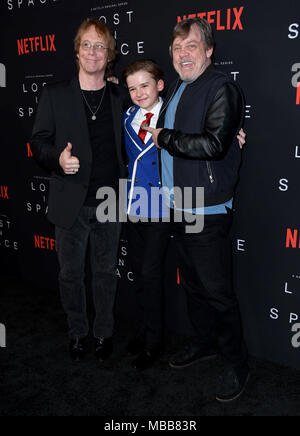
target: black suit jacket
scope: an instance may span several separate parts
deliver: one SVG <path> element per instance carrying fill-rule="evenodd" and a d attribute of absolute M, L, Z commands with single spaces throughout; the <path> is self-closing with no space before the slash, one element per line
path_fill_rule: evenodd
<path fill-rule="evenodd" d="M 67 229 L 72 227 L 85 201 L 89 185 L 92 161 L 92 153 L 84 104 L 78 78 L 78 76 L 70 81 L 45 86 L 41 96 L 37 112 L 31 140 L 31 147 L 36 160 L 45 168 L 52 172 L 48 201 L 49 207 L 48 218 L 53 224 Z M 120 177 L 124 178 L 127 174 L 123 153 L 122 117 L 130 102 L 127 90 L 118 85 L 107 82 L 107 89 L 110 93 L 117 155 L 120 171 Z M 65 175 L 59 164 L 60 153 L 66 148 L 68 141 L 73 144 L 72 155 L 77 157 L 80 162 L 80 171 L 75 175 Z"/>

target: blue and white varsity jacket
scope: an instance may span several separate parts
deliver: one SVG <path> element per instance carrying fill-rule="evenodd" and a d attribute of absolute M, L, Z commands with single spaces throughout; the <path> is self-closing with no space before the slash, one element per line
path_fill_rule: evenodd
<path fill-rule="evenodd" d="M 132 122 L 140 108 L 137 106 L 132 106 L 124 115 L 123 121 L 126 152 L 128 157 L 128 171 L 127 194 L 127 214 L 144 218 L 159 218 L 168 216 L 169 211 L 163 200 L 162 191 L 162 187 L 159 172 L 159 168 L 158 151 L 151 137 L 145 145 L 144 145 L 136 132 L 132 126 Z"/>

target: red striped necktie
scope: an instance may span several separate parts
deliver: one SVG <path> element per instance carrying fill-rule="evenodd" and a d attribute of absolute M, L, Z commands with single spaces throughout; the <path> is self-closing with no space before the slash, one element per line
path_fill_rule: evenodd
<path fill-rule="evenodd" d="M 148 132 L 142 127 L 147 126 L 151 125 L 150 124 L 151 118 L 155 115 L 151 113 L 147 113 L 146 115 L 145 113 L 146 119 L 142 122 L 138 135 L 141 140 L 143 144 L 144 146 L 145 144 L 145 139 Z"/>

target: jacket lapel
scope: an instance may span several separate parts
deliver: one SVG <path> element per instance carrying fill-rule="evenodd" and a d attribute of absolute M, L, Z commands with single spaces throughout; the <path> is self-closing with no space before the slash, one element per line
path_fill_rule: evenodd
<path fill-rule="evenodd" d="M 132 126 L 132 123 L 139 109 L 137 106 L 133 106 L 128 110 L 126 119 L 125 120 L 125 128 L 127 133 L 131 138 L 133 144 L 137 149 L 140 153 L 142 151 L 144 146 L 143 145 L 140 139 Z"/>
<path fill-rule="evenodd" d="M 122 134 L 123 128 L 122 129 L 123 109 L 123 101 L 118 92 L 118 88 L 112 86 L 110 82 L 107 82 L 107 86 L 110 94 L 112 110 L 113 121 L 115 138 L 117 157 L 121 166 L 124 165 L 124 162 L 122 154 L 122 148 L 123 138 Z"/>
<path fill-rule="evenodd" d="M 145 145 L 145 148 L 149 147 L 152 143 L 154 144 L 152 136 L 151 136 Z"/>

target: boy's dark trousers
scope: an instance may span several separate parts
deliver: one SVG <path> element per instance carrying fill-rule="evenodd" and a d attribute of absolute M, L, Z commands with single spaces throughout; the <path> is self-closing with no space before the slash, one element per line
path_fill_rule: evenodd
<path fill-rule="evenodd" d="M 146 340 L 148 345 L 161 345 L 163 341 L 164 323 L 164 289 L 163 289 L 165 269 L 165 261 L 171 234 L 171 227 L 170 223 L 155 222 L 151 223 L 140 222 L 136 223 L 128 222 L 126 225 L 126 233 L 128 241 L 130 259 L 136 284 L 139 310 L 139 316 L 141 324 L 141 329 L 145 331 L 146 335 Z"/>

